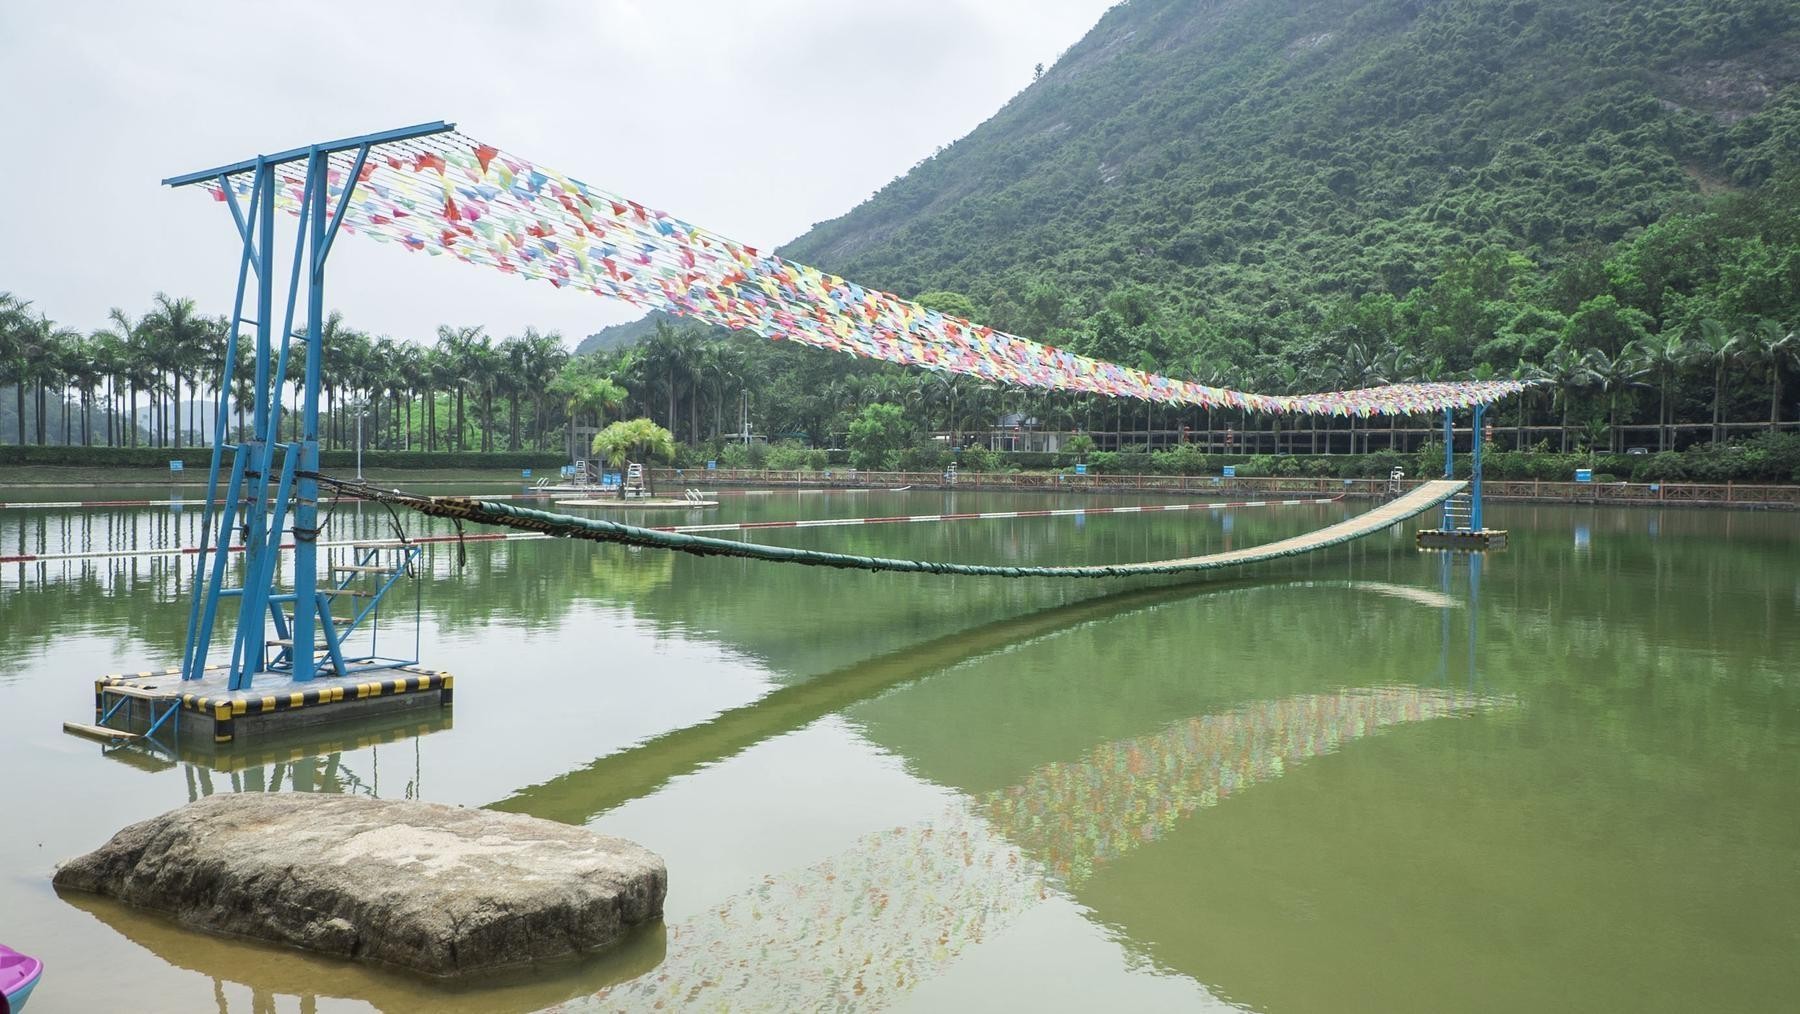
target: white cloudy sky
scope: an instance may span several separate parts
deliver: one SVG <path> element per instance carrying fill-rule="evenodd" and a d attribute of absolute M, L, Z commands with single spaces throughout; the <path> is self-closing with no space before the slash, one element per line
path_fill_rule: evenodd
<path fill-rule="evenodd" d="M 61 322 L 84 330 L 101 326 L 111 305 L 141 313 L 157 290 L 196 298 L 207 313 L 226 312 L 235 278 L 237 243 L 227 212 L 196 190 L 170 191 L 157 184 L 163 177 L 341 136 L 436 119 L 455 121 L 463 132 L 755 245 L 775 245 L 849 209 L 924 156 L 978 125 L 1085 32 L 1115 0 L 563 0 L 540 2 L 167 2 L 0 0 L 0 291 L 13 291 Z M 499 337 L 531 325 L 561 331 L 569 341 L 637 314 L 628 306 L 351 238 L 333 248 L 328 298 L 357 327 L 401 337 L 426 336 L 444 322 L 482 324 Z"/>

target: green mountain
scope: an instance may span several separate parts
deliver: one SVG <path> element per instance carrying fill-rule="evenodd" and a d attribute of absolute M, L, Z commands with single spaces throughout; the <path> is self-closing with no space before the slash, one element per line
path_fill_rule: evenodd
<path fill-rule="evenodd" d="M 652 311 L 645 316 L 636 320 L 609 326 L 587 336 L 576 346 L 575 355 L 585 355 L 593 352 L 618 350 L 632 346 L 655 332 L 658 321 L 675 323 L 675 318 L 662 311 Z"/>
<path fill-rule="evenodd" d="M 1131 0 L 1116 7 L 1036 81 L 986 122 L 840 218 L 819 225 L 784 248 L 785 255 L 900 294 L 949 289 L 968 294 L 989 324 L 1179 370 L 1197 344 L 1249 343 L 1272 329 L 1279 344 L 1322 320 L 1338 297 L 1385 293 L 1402 298 L 1481 250 L 1523 254 L 1489 263 L 1524 275 L 1563 267 L 1719 192 L 1757 187 L 1800 158 L 1800 4 L 1785 0 Z M 1110 292 L 1121 318 L 1167 316 L 1161 337 L 1112 339 L 1090 319 Z M 1588 284 L 1562 307 L 1568 313 L 1600 289 Z"/>

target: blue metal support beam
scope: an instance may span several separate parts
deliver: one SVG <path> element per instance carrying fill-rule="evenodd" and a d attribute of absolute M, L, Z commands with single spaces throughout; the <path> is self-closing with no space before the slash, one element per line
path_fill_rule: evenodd
<path fill-rule="evenodd" d="M 318 485 L 316 477 L 319 465 L 318 416 L 322 377 L 324 309 L 323 305 L 324 259 L 328 209 L 326 179 L 328 155 L 315 149 L 309 158 L 306 197 L 311 212 L 306 246 L 310 249 L 307 310 L 305 372 L 296 512 L 293 530 L 296 538 L 295 563 L 295 596 L 292 665 L 292 678 L 299 683 L 312 680 L 315 674 L 315 632 L 317 587 Z M 346 184 L 345 196 L 354 188 Z"/>
<path fill-rule="evenodd" d="M 406 127 L 344 138 L 319 144 L 300 147 L 231 164 L 165 178 L 161 184 L 171 187 L 179 187 L 207 181 L 222 175 L 233 175 L 253 170 L 261 164 L 276 165 L 309 158 L 315 151 L 329 154 L 366 145 L 370 146 L 422 137 L 454 130 L 455 124 L 443 121 L 434 121 Z"/>
<path fill-rule="evenodd" d="M 1482 490 L 1483 458 L 1483 423 L 1485 406 L 1478 404 L 1473 409 L 1472 438 L 1472 463 L 1470 528 L 1474 531 L 1479 532 L 1484 531 Z"/>
<path fill-rule="evenodd" d="M 1452 410 L 1444 409 L 1444 444 L 1445 462 L 1443 479 L 1454 479 L 1454 435 Z M 1448 532 L 1455 530 L 1451 504 L 1454 499 L 1446 501 L 1442 510 L 1441 531 Z"/>

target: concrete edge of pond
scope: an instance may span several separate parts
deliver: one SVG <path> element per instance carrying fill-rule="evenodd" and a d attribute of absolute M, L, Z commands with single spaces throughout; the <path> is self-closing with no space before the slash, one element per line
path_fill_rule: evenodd
<path fill-rule="evenodd" d="M 58 891 L 86 891 L 166 915 L 187 927 L 219 935 L 256 939 L 435 976 L 463 976 L 605 950 L 661 916 L 668 883 L 662 858 L 634 842 L 523 815 L 418 802 L 297 793 L 211 796 L 121 830 L 100 848 L 60 865 L 53 879 Z"/>

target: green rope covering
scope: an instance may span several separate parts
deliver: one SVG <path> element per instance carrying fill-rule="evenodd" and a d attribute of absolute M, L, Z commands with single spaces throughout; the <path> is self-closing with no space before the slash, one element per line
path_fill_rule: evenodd
<path fill-rule="evenodd" d="M 607 520 L 552 513 L 506 503 L 459 497 L 429 497 L 377 489 L 365 485 L 321 476 L 320 482 L 352 495 L 409 508 L 424 514 L 551 535 L 675 551 L 700 556 L 723 556 L 842 569 L 946 575 L 1007 577 L 1102 578 L 1193 573 L 1297 556 L 1344 543 L 1381 531 L 1439 504 L 1465 487 L 1462 481 L 1428 482 L 1402 497 L 1365 513 L 1312 533 L 1251 548 L 1182 559 L 1124 564 L 1076 566 L 1013 566 L 892 559 L 756 544 L 705 536 L 662 531 Z"/>

